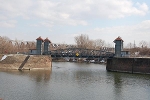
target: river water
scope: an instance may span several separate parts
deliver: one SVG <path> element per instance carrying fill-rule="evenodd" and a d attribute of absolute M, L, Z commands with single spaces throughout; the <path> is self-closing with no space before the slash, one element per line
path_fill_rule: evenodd
<path fill-rule="evenodd" d="M 52 65 L 53 63 L 52 71 L 43 71 L 45 70 L 39 71 L 0 71 L 0 98 L 3 100 L 150 100 L 150 75 L 132 74 L 124 73 L 108 72 L 106 71 L 106 67 L 105 65 L 95 64 L 77 63 L 65 62 L 53 62 Z"/>

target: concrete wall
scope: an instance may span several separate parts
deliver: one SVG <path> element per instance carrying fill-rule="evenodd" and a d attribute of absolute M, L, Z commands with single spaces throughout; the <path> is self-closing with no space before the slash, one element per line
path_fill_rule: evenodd
<path fill-rule="evenodd" d="M 135 73 L 139 73 L 150 74 L 150 58 L 114 58 L 112 59 L 107 59 L 107 63 L 106 67 L 107 71 L 115 71 L 122 72 Z"/>
<path fill-rule="evenodd" d="M 22 69 L 25 70 L 41 69 L 46 69 L 51 70 L 52 64 L 52 60 L 50 56 L 44 55 L 30 55 L 29 59 L 27 61 L 24 65 Z M 6 59 L 5 59 L 1 61 L 0 62 L 0 69 L 7 69 L 5 70 L 9 69 L 7 70 L 11 69 L 9 70 L 15 69 L 13 70 L 18 70 L 18 69 L 24 61 L 28 55 L 12 54 L 14 55 L 7 55 Z"/>

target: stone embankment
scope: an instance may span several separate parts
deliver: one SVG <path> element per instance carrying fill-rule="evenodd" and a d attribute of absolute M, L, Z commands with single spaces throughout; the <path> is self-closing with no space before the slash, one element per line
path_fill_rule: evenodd
<path fill-rule="evenodd" d="M 135 73 L 150 74 L 150 58 L 114 58 L 110 59 L 107 59 L 107 63 L 106 67 L 107 71 L 111 71 L 122 72 Z"/>
<path fill-rule="evenodd" d="M 52 61 L 50 56 L 40 55 L 29 55 L 15 54 L 11 54 L 9 55 L 0 55 L 0 69 L 16 70 L 20 69 L 21 70 L 26 70 L 41 69 L 51 69 L 52 65 Z"/>

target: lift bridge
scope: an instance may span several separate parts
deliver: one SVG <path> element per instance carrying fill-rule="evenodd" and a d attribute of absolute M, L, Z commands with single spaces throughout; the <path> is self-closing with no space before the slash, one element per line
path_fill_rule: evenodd
<path fill-rule="evenodd" d="M 89 60 L 94 59 L 105 59 L 114 57 L 114 53 L 112 52 L 114 48 L 110 48 L 98 50 L 91 49 L 77 48 L 66 48 L 64 49 L 60 49 L 52 50 L 47 52 L 43 52 L 43 55 L 51 55 L 52 58 L 82 58 L 91 59 Z"/>

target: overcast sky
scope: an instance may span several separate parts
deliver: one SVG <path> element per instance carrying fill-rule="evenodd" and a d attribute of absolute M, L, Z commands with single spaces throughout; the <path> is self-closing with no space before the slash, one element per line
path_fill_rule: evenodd
<path fill-rule="evenodd" d="M 27 41 L 33 41 L 40 36 L 44 39 L 47 37 L 54 43 L 59 43 L 74 44 L 74 37 L 83 34 L 88 34 L 89 38 L 94 40 L 99 39 L 105 40 L 107 42 L 112 43 L 114 39 L 119 36 L 123 39 L 125 43 L 134 42 L 138 43 L 138 42 L 143 40 L 149 42 L 150 42 L 150 0 L 0 0 L 0 36 L 6 36 L 13 40 L 15 39 Z"/>

